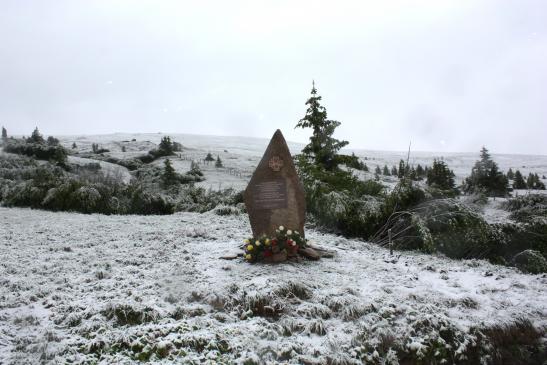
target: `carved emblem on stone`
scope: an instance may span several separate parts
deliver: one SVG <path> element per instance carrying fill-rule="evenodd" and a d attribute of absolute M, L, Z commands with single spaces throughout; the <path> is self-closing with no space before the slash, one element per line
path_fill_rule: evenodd
<path fill-rule="evenodd" d="M 283 159 L 282 159 L 278 156 L 273 156 L 269 161 L 269 166 L 272 170 L 277 172 L 280 171 L 283 166 Z"/>

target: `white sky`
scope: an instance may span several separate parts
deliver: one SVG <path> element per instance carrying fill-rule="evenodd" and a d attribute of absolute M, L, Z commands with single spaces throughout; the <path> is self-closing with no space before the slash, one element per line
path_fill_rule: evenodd
<path fill-rule="evenodd" d="M 93 134 L 119 132 L 161 132 L 270 137 L 275 129 L 280 127 L 288 140 L 306 142 L 310 132 L 292 129 L 303 114 L 313 78 L 331 118 L 342 122 L 336 137 L 350 141 L 350 148 L 405 150 L 412 139 L 413 150 L 451 151 L 478 151 L 484 143 L 493 153 L 547 154 L 547 3 L 543 0 L 487 0 L 311 1 L 304 0 L 238 1 L 61 1 L 1 0 L 0 5 L 0 125 L 5 125 L 10 134 L 29 134 L 36 124 L 44 134 Z"/>

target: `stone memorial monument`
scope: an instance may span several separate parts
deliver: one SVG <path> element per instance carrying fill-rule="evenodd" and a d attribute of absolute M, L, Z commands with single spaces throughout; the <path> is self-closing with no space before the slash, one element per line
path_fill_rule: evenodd
<path fill-rule="evenodd" d="M 277 130 L 273 136 L 244 193 L 245 206 L 248 212 L 254 237 L 259 237 L 265 235 L 271 237 L 275 235 L 276 229 L 282 226 L 287 229 L 299 231 L 304 237 L 305 207 L 305 198 L 303 186 L 299 179 L 289 150 L 281 131 Z"/>

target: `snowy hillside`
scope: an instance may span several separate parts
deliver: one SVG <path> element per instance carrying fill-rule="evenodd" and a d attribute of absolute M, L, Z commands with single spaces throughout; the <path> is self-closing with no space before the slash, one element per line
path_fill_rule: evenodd
<path fill-rule="evenodd" d="M 45 363 L 133 363 L 140 359 L 182 363 L 234 363 L 349 364 L 363 361 L 393 363 L 394 353 L 388 347 L 403 349 L 415 358 L 463 359 L 481 345 L 481 328 L 501 328 L 522 318 L 531 321 L 532 327 L 523 322 L 520 326 L 534 334 L 547 327 L 547 277 L 543 275 L 524 275 L 511 268 L 492 265 L 484 261 L 459 261 L 411 252 L 398 252 L 394 258 L 385 249 L 362 242 L 308 230 L 307 235 L 316 245 L 336 251 L 333 257 L 316 262 L 302 261 L 277 265 L 249 264 L 240 259 L 229 261 L 219 257 L 239 251 L 241 239 L 251 234 L 247 216 L 218 216 L 214 214 L 179 213 L 169 216 L 102 216 L 0 208 L 0 364 Z"/>
<path fill-rule="evenodd" d="M 268 138 L 214 136 L 179 134 L 168 134 L 173 140 L 182 144 L 184 148 L 181 153 L 182 159 L 174 158 L 174 167 L 181 172 L 189 169 L 191 160 L 203 160 L 207 153 L 211 152 L 214 157 L 220 156 L 225 168 L 218 169 L 212 164 L 200 166 L 208 179 L 199 185 L 215 189 L 232 187 L 243 190 L 269 142 Z M 91 152 L 91 143 L 97 143 L 102 147 L 111 150 L 107 155 L 119 158 L 133 158 L 155 147 L 166 134 L 157 133 L 153 134 L 145 134 L 117 133 L 108 135 L 68 136 L 60 137 L 62 144 L 70 150 L 73 143 L 77 143 L 77 152 Z M 431 165 L 434 158 L 443 158 L 456 175 L 456 183 L 459 184 L 469 174 L 474 163 L 479 157 L 479 150 L 475 153 L 444 153 L 411 151 L 409 160 L 411 164 Z M 502 171 L 506 172 L 509 168 L 520 169 L 523 174 L 537 173 L 541 176 L 547 175 L 547 156 L 513 155 L 495 154 L 491 154 Z M 398 166 L 400 159 L 407 160 L 407 152 L 374 151 L 354 149 L 342 150 L 349 154 L 353 152 L 364 160 L 372 172 L 376 166 Z M 299 154 L 304 144 L 288 142 L 292 154 Z M 126 147 L 126 152 L 122 152 L 122 146 Z M 162 164 L 160 160 L 155 164 Z"/>

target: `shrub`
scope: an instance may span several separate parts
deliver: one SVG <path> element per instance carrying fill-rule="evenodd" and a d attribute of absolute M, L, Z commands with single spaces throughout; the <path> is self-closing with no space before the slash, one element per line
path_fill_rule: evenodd
<path fill-rule="evenodd" d="M 138 158 L 134 159 L 121 159 L 109 156 L 109 157 L 102 159 L 106 162 L 107 162 L 119 165 L 125 167 L 129 170 L 132 171 L 136 170 L 142 166 L 143 162 L 139 159 Z"/>
<path fill-rule="evenodd" d="M 109 150 L 101 147 L 96 143 L 92 143 L 92 152 L 95 154 L 101 154 L 105 153 L 110 152 Z"/>
<path fill-rule="evenodd" d="M 172 214 L 175 210 L 175 204 L 170 198 L 163 196 L 157 193 L 153 193 L 146 191 L 139 186 L 131 186 L 130 203 L 128 212 L 133 214 L 154 215 L 161 215 Z"/>
<path fill-rule="evenodd" d="M 39 143 L 20 140 L 8 140 L 7 144 L 4 146 L 4 150 L 7 152 L 16 154 L 30 156 L 40 160 L 46 160 L 55 162 L 65 165 L 68 153 L 65 148 L 59 145 L 47 145 L 43 143 Z"/>
<path fill-rule="evenodd" d="M 525 250 L 514 257 L 512 261 L 513 264 L 520 269 L 525 272 L 535 274 L 543 273 L 547 272 L 547 260 L 540 252 L 532 250 Z"/>
<path fill-rule="evenodd" d="M 393 228 L 394 243 L 397 247 L 405 249 L 416 249 L 427 252 L 439 251 L 453 258 L 490 258 L 502 251 L 500 247 L 505 241 L 502 233 L 493 226 L 489 225 L 478 212 L 472 210 L 466 205 L 455 199 L 438 199 L 425 202 L 419 205 L 404 215 L 400 214 L 396 219 Z"/>
<path fill-rule="evenodd" d="M 510 217 L 520 222 L 528 222 L 535 218 L 547 218 L 547 195 L 539 194 L 529 194 L 527 195 L 521 196 L 514 198 L 508 200 L 502 204 L 502 208 L 512 213 Z"/>
<path fill-rule="evenodd" d="M 235 206 L 243 202 L 243 192 L 237 192 L 233 189 L 226 189 L 218 191 L 208 190 L 204 189 L 204 188 L 189 185 L 185 186 L 182 186 L 178 193 L 174 198 L 176 201 L 176 211 L 180 211 L 207 212 L 217 207 L 228 206 Z"/>

